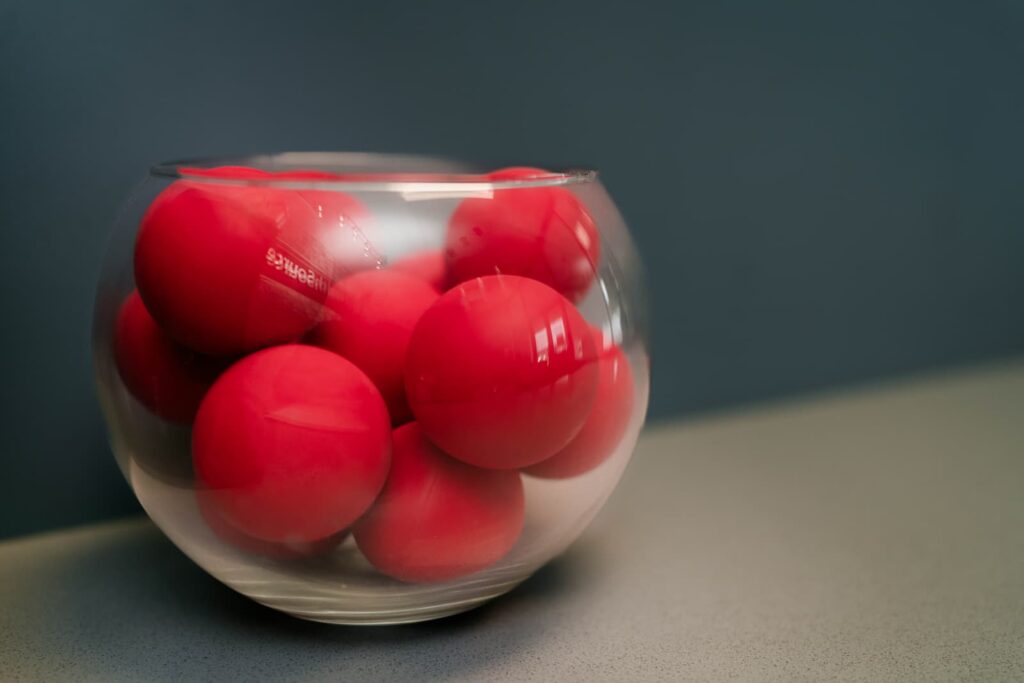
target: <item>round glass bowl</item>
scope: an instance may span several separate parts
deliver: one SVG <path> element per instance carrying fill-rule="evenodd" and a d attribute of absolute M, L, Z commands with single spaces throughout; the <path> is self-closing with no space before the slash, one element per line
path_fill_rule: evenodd
<path fill-rule="evenodd" d="M 159 164 L 128 201 L 117 220 L 97 292 L 94 338 L 96 378 L 114 452 L 126 478 L 150 517 L 186 554 L 218 580 L 259 602 L 302 618 L 348 624 L 413 622 L 464 611 L 511 589 L 569 546 L 596 514 L 620 478 L 634 447 L 646 411 L 649 375 L 638 260 L 626 227 L 594 172 L 523 168 L 486 169 L 443 159 L 359 154 L 305 153 Z"/>

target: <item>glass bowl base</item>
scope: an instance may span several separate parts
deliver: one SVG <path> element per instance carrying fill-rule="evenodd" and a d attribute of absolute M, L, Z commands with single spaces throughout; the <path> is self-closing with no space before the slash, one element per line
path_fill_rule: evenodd
<path fill-rule="evenodd" d="M 318 607 L 307 605 L 298 606 L 258 601 L 266 606 L 307 621 L 336 625 L 369 626 L 383 626 L 407 624 L 436 620 L 472 610 L 515 589 L 522 581 L 516 581 L 503 586 L 497 586 L 479 595 L 456 600 L 404 609 L 382 609 L 361 611 L 332 609 L 328 606 Z"/>

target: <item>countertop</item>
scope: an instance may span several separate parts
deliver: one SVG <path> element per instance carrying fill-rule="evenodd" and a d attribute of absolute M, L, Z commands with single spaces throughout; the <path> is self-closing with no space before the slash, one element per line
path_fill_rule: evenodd
<path fill-rule="evenodd" d="M 338 627 L 299 621 L 250 602 L 205 575 L 143 519 L 131 519 L 0 542 L 0 679 L 61 681 L 385 680 L 594 681 L 683 680 L 1024 680 L 1024 359 L 653 426 L 646 431 L 623 481 L 594 525 L 570 551 L 507 596 L 473 612 L 432 623 L 390 627 Z"/>

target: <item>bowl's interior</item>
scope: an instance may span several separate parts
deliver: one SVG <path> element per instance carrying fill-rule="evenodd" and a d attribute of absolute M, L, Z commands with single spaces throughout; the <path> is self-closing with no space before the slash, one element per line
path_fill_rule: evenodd
<path fill-rule="evenodd" d="M 552 558 L 566 549 L 591 521 L 617 483 L 629 459 L 645 414 L 648 390 L 648 362 L 644 341 L 631 304 L 638 291 L 629 270 L 634 262 L 623 222 L 592 171 L 516 171 L 513 178 L 489 173 L 501 164 L 479 165 L 432 157 L 341 153 L 288 153 L 275 155 L 181 161 L 157 165 L 118 219 L 97 296 L 94 341 L 99 391 L 118 462 L 147 513 L 178 547 L 218 580 L 253 599 L 296 616 L 335 623 L 393 623 L 428 619 L 468 609 L 515 586 Z M 193 470 L 192 429 L 162 420 L 127 387 L 115 357 L 115 322 L 122 304 L 137 287 L 135 250 L 140 224 L 158 196 L 181 178 L 189 192 L 235 198 L 288 195 L 275 188 L 328 190 L 310 193 L 309 207 L 323 203 L 327 210 L 309 213 L 305 203 L 296 215 L 325 220 L 320 246 L 330 255 L 331 263 L 352 263 L 355 273 L 371 262 L 371 269 L 387 269 L 418 255 L 440 254 L 448 238 L 451 216 L 463 203 L 513 195 L 496 189 L 559 186 L 549 191 L 516 193 L 521 197 L 553 195 L 585 206 L 600 229 L 601 258 L 588 259 L 588 286 L 572 304 L 583 321 L 619 346 L 633 368 L 632 405 L 624 434 L 605 462 L 581 475 L 558 479 L 522 472 L 525 512 L 521 535 L 497 562 L 484 569 L 435 583 L 407 583 L 375 571 L 351 537 L 324 554 L 307 557 L 273 555 L 244 547 L 213 527 L 195 493 L 205 487 Z M 217 266 L 197 275 L 206 262 L 191 256 L 204 252 L 196 248 L 172 262 L 183 283 L 203 282 L 205 288 L 190 299 L 192 307 L 204 298 L 225 271 L 220 264 L 245 250 L 221 250 Z M 525 347 L 550 327 L 553 350 L 564 320 L 546 309 L 522 328 Z M 344 194 L 363 207 L 354 220 L 330 207 L 333 199 Z M 191 186 L 191 182 L 276 186 L 270 192 Z M 265 312 L 257 306 L 236 306 L 231 310 L 246 310 L 254 321 Z"/>

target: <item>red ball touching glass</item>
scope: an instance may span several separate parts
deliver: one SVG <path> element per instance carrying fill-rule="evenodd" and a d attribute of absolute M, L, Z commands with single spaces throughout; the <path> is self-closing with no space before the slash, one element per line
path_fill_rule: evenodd
<path fill-rule="evenodd" d="M 555 290 L 537 281 L 517 276 L 497 275 L 473 279 L 449 290 L 423 315 L 413 333 L 405 366 L 406 393 L 413 413 L 426 435 L 449 454 L 470 464 L 493 468 L 516 468 L 533 464 L 554 455 L 580 431 L 595 399 L 598 380 L 597 350 L 589 326 L 573 305 Z"/>
<path fill-rule="evenodd" d="M 494 189 L 491 196 L 466 198 L 456 209 L 449 221 L 445 247 L 448 276 L 453 284 L 481 276 L 501 274 L 525 276 L 547 284 L 571 300 L 578 301 L 584 296 L 592 283 L 600 256 L 600 241 L 595 224 L 587 209 L 571 191 L 560 185 L 526 186 L 513 189 Z M 489 174 L 491 181 L 528 181 L 534 177 L 553 177 L 549 172 L 530 168 L 511 168 Z"/>
<path fill-rule="evenodd" d="M 214 380 L 228 364 L 227 359 L 205 356 L 179 345 L 160 328 L 149 313 L 137 292 L 133 291 L 121 306 L 117 320 L 114 342 L 114 351 L 117 367 L 126 387 L 136 399 L 159 417 L 177 423 L 191 423 L 202 399 Z"/>
<path fill-rule="evenodd" d="M 370 380 L 352 363 L 329 351 L 305 345 L 282 345 L 251 354 L 228 369 L 211 388 L 201 403 L 193 431 L 193 456 L 199 484 L 208 490 L 211 504 L 228 524 L 249 536 L 272 542 L 316 541 L 335 534 L 350 526 L 369 508 L 385 482 L 390 462 L 390 421 L 382 398 Z"/>
<path fill-rule="evenodd" d="M 333 269 L 313 209 L 300 195 L 272 187 L 209 184 L 190 180 L 173 183 L 154 200 L 142 220 L 135 248 L 134 269 L 139 292 L 151 314 L 175 341 L 200 352 L 216 355 L 236 354 L 297 339 L 315 324 L 332 281 Z"/>
<path fill-rule="evenodd" d="M 512 470 L 487 470 L 471 466 L 449 457 L 426 439 L 416 422 L 395 429 L 393 440 L 393 461 L 386 485 L 371 511 L 355 526 L 354 535 L 358 546 L 373 566 L 387 575 L 404 581 L 425 582 L 448 580 L 479 571 L 497 562 L 509 551 L 518 538 L 524 522 L 524 495 L 520 474 Z"/>
<path fill-rule="evenodd" d="M 626 354 L 617 346 L 610 342 L 602 343 L 602 333 L 598 329 L 595 333 L 595 342 L 599 344 L 599 375 L 595 401 L 580 432 L 564 447 L 551 457 L 525 468 L 525 472 L 535 476 L 560 479 L 577 476 L 593 470 L 604 462 L 612 455 L 626 433 L 632 413 L 634 394 L 634 377 Z"/>

